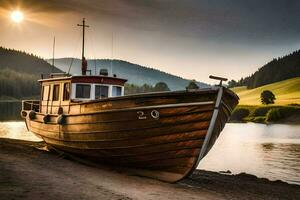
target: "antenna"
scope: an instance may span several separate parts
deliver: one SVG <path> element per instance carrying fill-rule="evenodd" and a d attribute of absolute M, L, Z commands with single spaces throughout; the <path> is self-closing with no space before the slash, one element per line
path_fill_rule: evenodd
<path fill-rule="evenodd" d="M 114 40 L 113 32 L 112 31 L 111 45 L 111 76 L 113 73 L 113 48 L 114 42 L 113 44 Z"/>
<path fill-rule="evenodd" d="M 55 37 L 54 35 L 53 46 L 53 50 L 52 54 L 53 52 L 52 57 L 52 73 L 54 69 L 54 65 L 55 59 L 54 60 L 55 57 Z"/>
<path fill-rule="evenodd" d="M 94 60 L 94 66 L 95 64 L 94 68 L 95 72 L 94 72 L 96 76 L 96 67 L 97 63 L 96 65 L 97 61 L 95 57 Z"/>

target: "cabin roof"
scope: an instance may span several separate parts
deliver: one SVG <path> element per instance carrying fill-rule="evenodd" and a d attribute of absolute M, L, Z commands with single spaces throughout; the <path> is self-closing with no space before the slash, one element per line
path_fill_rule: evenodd
<path fill-rule="evenodd" d="M 69 76 L 50 78 L 37 80 L 42 83 L 47 82 L 65 81 L 70 80 L 71 83 L 96 83 L 109 84 L 124 85 L 127 80 L 122 78 L 105 76 L 101 75 L 80 75 L 76 76 Z"/>

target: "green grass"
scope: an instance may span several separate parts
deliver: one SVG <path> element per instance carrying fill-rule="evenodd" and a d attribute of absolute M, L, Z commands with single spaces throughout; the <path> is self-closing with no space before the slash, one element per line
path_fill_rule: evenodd
<path fill-rule="evenodd" d="M 280 105 L 258 106 L 250 106 L 240 105 L 235 108 L 231 116 L 230 122 L 245 122 L 266 123 L 283 123 L 300 124 L 300 105 Z"/>
<path fill-rule="evenodd" d="M 277 105 L 286 105 L 295 103 L 300 104 L 300 77 L 296 77 L 298 78 L 294 78 L 282 81 L 252 89 L 248 89 L 244 86 L 240 87 L 230 88 L 240 97 L 240 101 L 239 104 L 242 105 L 261 105 L 260 96 L 261 92 L 265 90 L 269 90 L 273 92 L 274 93 L 276 98 L 275 103 Z"/>

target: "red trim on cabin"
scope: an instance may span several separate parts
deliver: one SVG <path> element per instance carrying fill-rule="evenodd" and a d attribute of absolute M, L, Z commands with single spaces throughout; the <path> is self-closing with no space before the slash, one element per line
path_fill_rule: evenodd
<path fill-rule="evenodd" d="M 76 77 L 72 77 L 71 80 L 72 83 L 97 83 L 102 84 L 119 85 L 124 86 L 124 85 L 127 80 L 123 79 L 116 78 L 114 77 L 96 76 L 80 76 Z"/>
<path fill-rule="evenodd" d="M 70 77 L 62 77 L 56 78 L 42 79 L 38 81 L 41 82 L 52 82 L 69 81 L 72 83 L 92 83 L 107 84 L 124 86 L 124 85 L 127 80 L 125 79 L 115 77 L 99 76 L 72 76 Z"/>

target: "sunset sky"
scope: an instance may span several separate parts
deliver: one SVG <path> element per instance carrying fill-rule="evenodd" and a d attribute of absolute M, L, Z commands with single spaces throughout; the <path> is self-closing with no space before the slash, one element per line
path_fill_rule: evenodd
<path fill-rule="evenodd" d="M 253 0 L 249 1 L 233 0 L 88 0 L 51 0 L 47 1 L 35 0 L 0 0 L 0 22 L 1 26 L 0 41 L 0 46 L 22 50 L 35 54 L 44 58 L 50 58 L 52 54 L 52 45 L 53 37 L 56 36 L 56 57 L 81 57 L 81 32 L 78 26 L 84 16 L 91 27 L 87 29 L 86 54 L 87 58 L 111 58 L 112 34 L 114 35 L 113 58 L 125 60 L 138 64 L 151 67 L 187 78 L 212 83 L 207 77 L 211 74 L 223 76 L 233 80 L 251 74 L 261 66 L 275 57 L 284 55 L 300 48 L 300 0 Z M 15 10 L 20 10 L 24 15 L 24 22 L 16 23 L 11 20 L 10 15 Z"/>

